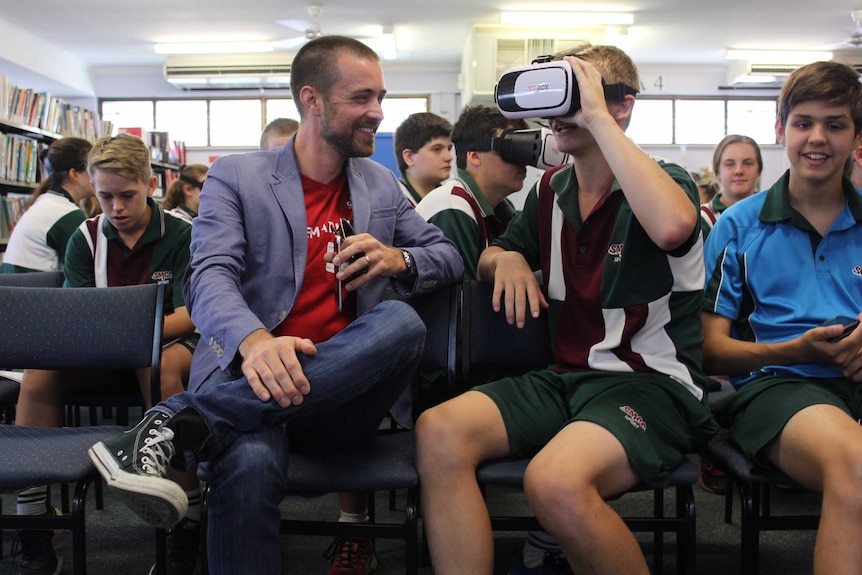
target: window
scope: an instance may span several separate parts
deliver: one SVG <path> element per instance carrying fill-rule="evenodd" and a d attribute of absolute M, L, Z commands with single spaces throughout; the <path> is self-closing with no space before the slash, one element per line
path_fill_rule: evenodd
<path fill-rule="evenodd" d="M 259 146 L 261 130 L 261 116 L 262 102 L 258 99 L 252 100 L 214 100 L 210 102 L 210 146 L 236 147 L 245 146 Z"/>
<path fill-rule="evenodd" d="M 258 147 L 261 129 L 274 118 L 285 117 L 299 120 L 299 115 L 293 100 L 289 98 L 249 98 L 245 99 L 212 99 L 206 100 L 180 99 L 158 100 L 101 100 L 101 114 L 104 119 L 112 121 L 115 127 L 142 127 L 147 130 L 167 131 L 171 139 L 183 141 L 187 147 Z M 393 132 L 408 115 L 428 111 L 429 97 L 406 97 L 392 96 L 384 99 L 383 106 L 384 119 L 378 131 L 382 133 Z"/>
<path fill-rule="evenodd" d="M 644 99 L 637 100 L 632 112 L 631 121 L 626 133 L 633 141 L 640 145 L 657 144 L 673 144 L 673 100 L 660 100 Z"/>
<path fill-rule="evenodd" d="M 140 127 L 151 132 L 154 128 L 154 102 L 149 99 L 144 101 L 106 101 L 102 103 L 101 117 L 104 120 L 113 122 L 114 132 L 112 135 L 116 135 L 118 128 L 125 128 Z"/>
<path fill-rule="evenodd" d="M 727 133 L 747 135 L 752 138 L 760 145 L 776 144 L 776 138 L 774 126 L 777 111 L 775 100 L 729 100 L 727 104 Z"/>
<path fill-rule="evenodd" d="M 207 124 L 207 100 L 158 100 L 156 104 L 156 130 L 168 132 L 170 139 L 184 142 L 186 146 L 208 146 Z"/>
<path fill-rule="evenodd" d="M 721 100 L 676 100 L 674 130 L 675 134 L 674 143 L 679 144 L 706 144 L 713 145 L 720 141 L 726 134 L 725 129 L 725 102 Z"/>

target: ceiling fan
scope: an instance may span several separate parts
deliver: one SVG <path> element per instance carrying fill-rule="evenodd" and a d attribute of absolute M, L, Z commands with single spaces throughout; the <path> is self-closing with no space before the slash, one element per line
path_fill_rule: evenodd
<path fill-rule="evenodd" d="M 299 35 L 271 42 L 275 49 L 297 49 L 308 41 L 325 35 L 321 28 L 320 19 L 322 6 L 318 4 L 312 4 L 307 7 L 309 20 L 278 20 L 278 24 L 297 31 Z M 380 35 L 381 26 L 352 26 L 348 28 L 336 25 L 331 33 L 347 35 L 361 40 L 368 39 L 373 39 Z"/>
<path fill-rule="evenodd" d="M 848 37 L 827 47 L 831 48 L 858 48 L 862 47 L 862 9 L 850 10 L 850 15 L 855 25 L 855 31 Z"/>

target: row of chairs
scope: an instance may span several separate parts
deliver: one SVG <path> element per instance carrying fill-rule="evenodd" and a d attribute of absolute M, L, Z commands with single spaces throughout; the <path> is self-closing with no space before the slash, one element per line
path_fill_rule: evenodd
<path fill-rule="evenodd" d="M 0 286 L 0 366 L 59 369 L 151 366 L 157 375 L 161 333 L 160 289 L 153 285 L 103 290 L 70 290 Z M 492 312 L 490 286 L 477 282 L 467 282 L 454 288 L 416 297 L 411 302 L 425 321 L 428 335 L 420 369 L 425 372 L 444 371 L 451 396 L 469 386 L 477 371 L 488 368 L 524 371 L 550 364 L 547 317 L 529 321 L 522 331 L 507 325 L 501 314 Z M 419 478 L 414 465 L 414 435 L 409 429 L 383 432 L 366 447 L 346 453 L 292 456 L 288 480 L 292 493 L 311 496 L 342 491 L 384 491 L 402 489 L 407 492 L 403 521 L 392 523 L 372 522 L 362 525 L 284 518 L 281 531 L 289 533 L 395 538 L 405 540 L 405 574 L 416 574 L 418 567 Z M 30 485 L 50 483 L 76 483 L 75 502 L 68 518 L 23 518 L 13 515 L 0 515 L 0 528 L 61 528 L 73 531 L 74 573 L 86 573 L 83 500 L 94 475 L 85 452 L 91 444 L 122 429 L 115 427 L 41 429 L 0 426 L 0 490 L 7 491 Z M 752 474 L 748 460 L 721 434 L 708 446 L 707 455 L 728 473 L 739 490 L 742 503 L 742 573 L 756 573 L 759 531 L 778 528 L 814 528 L 817 518 L 779 518 L 769 515 L 768 496 L 764 507 L 763 487 L 781 479 L 780 474 Z M 665 516 L 664 490 L 653 490 L 653 507 L 651 516 L 623 518 L 632 530 L 653 532 L 653 570 L 662 573 L 664 533 L 676 533 L 677 573 L 696 573 L 694 485 L 697 480 L 696 466 L 689 460 L 670 475 L 675 498 L 674 514 Z M 509 459 L 485 462 L 476 473 L 481 484 L 521 488 L 528 459 Z M 533 517 L 492 517 L 494 530 L 527 530 L 539 527 Z M 115 317 L 138 318 L 122 324 L 135 327 L 118 333 Z M 157 536 L 157 557 L 164 553 Z M 128 332 L 138 332 L 134 342 Z M 152 390 L 160 389 L 154 380 Z"/>

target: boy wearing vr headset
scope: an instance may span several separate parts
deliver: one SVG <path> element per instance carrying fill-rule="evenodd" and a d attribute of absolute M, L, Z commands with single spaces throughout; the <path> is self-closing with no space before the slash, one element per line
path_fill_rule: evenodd
<path fill-rule="evenodd" d="M 555 60 L 554 66 L 566 67 L 579 89 L 579 101 L 549 120 L 559 149 L 572 155 L 574 163 L 547 171 L 530 193 L 523 210 L 479 258 L 478 279 L 494 283 L 493 306 L 518 327 L 548 308 L 555 361 L 550 368 L 482 385 L 423 413 L 417 424 L 417 462 L 422 482 L 422 505 L 435 573 L 492 574 L 493 540 L 488 514 L 474 473 L 480 462 L 493 458 L 534 455 L 524 477 L 524 489 L 533 512 L 547 531 L 557 538 L 574 573 L 648 574 L 647 563 L 634 536 L 605 500 L 642 483 L 655 487 L 666 487 L 668 473 L 719 429 L 705 403 L 705 379 L 700 366 L 701 334 L 699 312 L 704 271 L 696 187 L 687 172 L 679 166 L 653 160 L 625 136 L 639 82 L 635 65 L 623 51 L 611 46 L 595 46 Z M 542 270 L 544 285 L 537 282 L 534 270 Z"/>
<path fill-rule="evenodd" d="M 494 107 L 478 105 L 465 107 L 453 128 L 452 139 L 456 149 L 457 178 L 444 183 L 424 197 L 416 207 L 418 213 L 443 231 L 444 235 L 457 246 L 464 262 L 464 280 L 475 280 L 479 254 L 498 236 L 503 232 L 515 213 L 515 208 L 506 197 L 522 188 L 526 173 L 526 163 L 524 159 L 506 157 L 500 148 L 499 141 L 506 130 L 526 129 L 527 125 L 524 119 L 508 119 Z"/>

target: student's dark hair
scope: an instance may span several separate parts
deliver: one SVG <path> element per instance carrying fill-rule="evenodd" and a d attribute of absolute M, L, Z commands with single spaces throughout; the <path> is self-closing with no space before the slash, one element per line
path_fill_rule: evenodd
<path fill-rule="evenodd" d="M 453 127 L 451 138 L 456 150 L 456 160 L 458 169 L 466 169 L 467 164 L 466 155 L 471 150 L 469 144 L 473 142 L 483 142 L 495 136 L 508 129 L 526 129 L 528 125 L 524 119 L 508 119 L 495 107 L 484 105 L 475 105 L 465 107 Z"/>
<path fill-rule="evenodd" d="M 751 145 L 755 152 L 756 159 L 760 173 L 762 173 L 763 167 L 763 161 L 760 148 L 756 141 L 748 136 L 736 134 L 731 134 L 724 137 L 717 145 L 714 151 L 712 163 L 713 173 L 718 175 L 722 156 L 725 150 L 729 145 L 737 143 L 743 143 Z"/>
<path fill-rule="evenodd" d="M 48 148 L 41 151 L 40 156 L 45 169 L 45 177 L 33 193 L 28 203 L 28 207 L 41 195 L 50 189 L 61 188 L 68 177 L 69 171 L 74 169 L 79 172 L 87 171 L 87 158 L 94 144 L 84 139 L 75 137 L 66 137 L 52 143 Z"/>
<path fill-rule="evenodd" d="M 793 108 L 802 103 L 812 101 L 821 101 L 835 106 L 850 105 L 855 134 L 862 130 L 862 85 L 859 81 L 859 74 L 847 64 L 831 61 L 820 61 L 800 67 L 791 73 L 781 90 L 778 101 L 778 119 L 782 127 L 786 128 L 789 116 Z"/>
<path fill-rule="evenodd" d="M 331 35 L 314 39 L 305 44 L 297 53 L 292 62 L 290 78 L 290 90 L 301 119 L 305 117 L 305 110 L 300 99 L 300 91 L 305 86 L 311 86 L 323 94 L 328 94 L 337 79 L 338 69 L 336 65 L 339 56 L 344 55 L 367 60 L 379 61 L 379 56 L 370 47 L 355 39 L 343 36 Z"/>
<path fill-rule="evenodd" d="M 289 118 L 276 118 L 267 124 L 262 131 L 260 141 L 260 150 L 268 150 L 268 138 L 271 136 L 277 137 L 282 136 L 290 136 L 297 132 L 299 125 L 299 121 Z"/>
<path fill-rule="evenodd" d="M 409 150 L 416 152 L 433 139 L 439 137 L 450 137 L 452 130 L 452 124 L 443 117 L 428 112 L 413 113 L 399 125 L 394 133 L 394 151 L 399 169 L 403 174 L 409 169 L 403 158 L 403 150 Z"/>
<path fill-rule="evenodd" d="M 209 167 L 203 164 L 191 164 L 180 167 L 180 176 L 171 183 L 162 202 L 164 209 L 169 210 L 174 209 L 184 204 L 185 197 L 184 192 L 184 187 L 194 185 L 189 180 L 202 183 L 208 173 Z"/>

